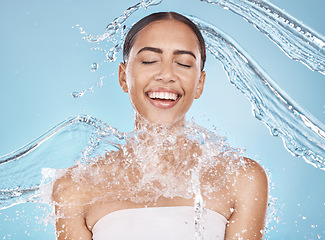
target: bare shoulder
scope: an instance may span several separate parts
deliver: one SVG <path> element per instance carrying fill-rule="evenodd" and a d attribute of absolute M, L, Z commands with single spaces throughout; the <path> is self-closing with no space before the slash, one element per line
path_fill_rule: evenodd
<path fill-rule="evenodd" d="M 74 183 L 72 179 L 70 170 L 69 170 L 62 176 L 61 176 L 54 181 L 52 195 L 52 200 L 56 202 L 58 202 L 62 201 L 63 197 L 63 195 L 71 195 L 71 194 L 73 191 L 73 187 Z"/>
<path fill-rule="evenodd" d="M 76 168 L 71 168 L 66 171 L 66 173 L 61 176 L 57 179 L 55 181 L 53 185 L 52 198 L 53 203 L 56 205 L 64 205 L 68 203 L 69 203 L 70 207 L 72 205 L 79 205 L 86 200 L 86 192 L 87 187 L 84 183 L 84 181 L 82 181 L 74 176 L 73 171 Z"/>
<path fill-rule="evenodd" d="M 216 158 L 216 164 L 209 165 L 207 170 L 204 175 L 207 180 L 214 181 L 218 180 L 218 178 L 222 177 L 226 177 L 229 182 L 233 185 L 238 184 L 240 181 L 243 185 L 251 181 L 251 180 L 255 180 L 260 183 L 266 185 L 268 184 L 267 177 L 266 173 L 263 167 L 257 162 L 251 159 L 243 157 L 233 159 L 224 159 Z"/>
<path fill-rule="evenodd" d="M 257 162 L 251 159 L 247 158 L 242 158 L 243 163 L 236 174 L 237 176 L 237 180 L 236 185 L 238 185 L 239 189 L 255 188 L 256 190 L 260 189 L 264 190 L 268 188 L 268 180 L 267 175 L 263 167 Z"/>
<path fill-rule="evenodd" d="M 241 158 L 240 161 L 241 162 L 240 166 L 232 177 L 233 208 L 234 210 L 229 220 L 226 231 L 226 239 L 237 239 L 239 235 L 243 239 L 263 239 L 263 233 L 267 209 L 268 197 L 268 181 L 266 173 L 262 166 L 255 161 L 247 158 Z"/>
<path fill-rule="evenodd" d="M 261 217 L 265 217 L 268 199 L 268 180 L 267 175 L 265 171 L 261 165 L 255 161 L 248 158 L 242 158 L 243 165 L 239 168 L 235 178 L 233 178 L 233 188 L 232 188 L 235 206 L 236 209 L 242 212 L 248 212 L 254 209 L 258 212 L 261 213 Z"/>
<path fill-rule="evenodd" d="M 59 177 L 54 183 L 52 194 L 52 200 L 55 207 L 55 221 L 57 240 L 70 239 L 91 239 L 91 233 L 87 227 L 85 223 L 85 217 L 87 197 L 87 186 L 84 186 L 84 183 L 74 175 L 74 168 L 66 170 L 66 173 Z"/>
<path fill-rule="evenodd" d="M 105 159 L 98 159 L 92 163 L 83 165 L 77 165 L 66 170 L 65 173 L 58 177 L 55 181 L 53 185 L 52 198 L 53 203 L 58 205 L 63 204 L 75 205 L 79 205 L 83 206 L 90 202 L 92 198 L 96 196 L 101 189 L 101 187 L 106 183 L 103 181 L 99 181 L 99 179 L 109 179 L 104 175 L 111 172 L 110 164 L 105 164 Z"/>
<path fill-rule="evenodd" d="M 251 159 L 243 157 L 233 159 L 222 159 L 216 160 L 221 164 L 217 164 L 211 167 L 204 176 L 204 181 L 210 181 L 211 184 L 218 184 L 220 181 L 220 179 L 224 179 L 224 184 L 234 197 L 242 198 L 262 194 L 267 197 L 268 193 L 268 178 L 266 173 L 263 167 L 257 162 Z"/>

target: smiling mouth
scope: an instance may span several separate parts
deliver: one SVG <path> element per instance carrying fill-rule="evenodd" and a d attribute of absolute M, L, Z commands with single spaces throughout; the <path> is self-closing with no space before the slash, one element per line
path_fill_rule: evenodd
<path fill-rule="evenodd" d="M 181 97 L 181 95 L 173 92 L 165 91 L 151 91 L 146 93 L 148 99 L 152 105 L 158 108 L 163 109 L 168 109 L 172 108 L 177 104 Z"/>
<path fill-rule="evenodd" d="M 150 99 L 154 100 L 171 101 L 176 101 L 180 96 L 178 94 L 169 92 L 148 92 L 147 95 Z"/>

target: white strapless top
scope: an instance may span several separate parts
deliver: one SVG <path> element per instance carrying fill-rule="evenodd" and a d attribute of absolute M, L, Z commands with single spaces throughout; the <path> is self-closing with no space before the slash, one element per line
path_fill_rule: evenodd
<path fill-rule="evenodd" d="M 184 206 L 180 206 L 178 207 L 161 207 L 139 208 L 119 210 L 108 214 L 99 220 L 94 226 L 92 230 L 93 236 L 93 240 L 150 240 L 189 240 L 194 239 L 195 232 L 194 219 L 194 207 Z M 204 240 L 224 240 L 227 219 L 219 213 L 208 209 L 204 221 Z"/>

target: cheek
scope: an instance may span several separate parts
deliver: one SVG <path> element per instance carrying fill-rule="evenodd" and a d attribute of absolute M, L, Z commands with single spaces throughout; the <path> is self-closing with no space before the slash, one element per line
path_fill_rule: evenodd
<path fill-rule="evenodd" d="M 132 88 L 133 90 L 133 84 L 134 86 L 133 81 L 130 77 L 127 77 L 126 79 L 126 83 L 129 91 L 131 91 Z"/>
<path fill-rule="evenodd" d="M 189 73 L 186 77 L 185 75 L 185 82 L 184 80 L 185 86 L 185 88 L 186 86 L 188 90 L 195 90 L 197 88 L 200 78 L 200 74 L 194 73 L 190 74 Z"/>
<path fill-rule="evenodd" d="M 133 70 L 134 69 L 131 68 L 127 69 L 126 74 L 126 82 L 129 90 L 131 90 L 136 86 L 135 83 L 136 79 L 136 75 Z"/>

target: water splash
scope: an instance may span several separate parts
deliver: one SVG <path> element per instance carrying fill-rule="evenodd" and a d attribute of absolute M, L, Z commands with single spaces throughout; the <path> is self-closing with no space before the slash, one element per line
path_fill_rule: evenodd
<path fill-rule="evenodd" d="M 76 91 L 71 93 L 71 96 L 75 98 L 81 97 L 87 92 L 94 92 L 94 88 L 97 87 L 102 87 L 104 83 L 103 84 L 103 80 L 107 77 L 105 76 L 101 76 L 99 79 L 99 82 L 96 82 L 95 84 L 88 88 L 80 91 Z M 116 74 L 112 74 L 108 76 L 109 77 L 113 76 Z"/>
<path fill-rule="evenodd" d="M 195 220 L 194 218 L 195 226 L 195 240 L 203 240 L 204 226 L 204 201 L 201 193 L 200 178 L 199 180 L 200 169 L 196 168 L 194 168 L 192 174 L 192 188 L 195 195 L 194 199 L 195 215 Z M 199 167 L 201 166 L 200 164 Z"/>
<path fill-rule="evenodd" d="M 80 115 L 75 117 L 67 119 L 27 145 L 7 155 L 0 157 L 0 168 L 2 172 L 0 182 L 0 210 L 13 206 L 20 203 L 31 202 L 39 202 L 39 196 L 37 191 L 41 182 L 42 176 L 42 169 L 47 168 L 61 169 L 70 167 L 74 165 L 76 161 L 90 153 L 90 151 L 85 151 L 86 146 L 90 144 L 94 152 L 98 148 L 92 139 L 96 139 L 93 135 L 104 131 L 111 137 L 112 149 L 113 149 L 117 140 L 123 138 L 123 134 L 119 133 L 117 130 L 90 116 L 84 115 Z"/>
<path fill-rule="evenodd" d="M 112 138 L 112 133 L 105 130 L 101 131 L 96 130 L 89 147 L 85 148 L 84 152 L 83 161 L 79 161 L 74 167 L 65 172 L 66 176 L 70 176 L 77 192 L 85 196 L 90 196 L 85 199 L 84 204 L 95 204 L 99 202 L 112 202 L 116 201 L 129 202 L 140 204 L 155 204 L 159 198 L 171 199 L 178 197 L 195 201 L 195 219 L 196 239 L 203 239 L 204 233 L 204 208 L 203 195 L 210 199 L 221 194 L 216 194 L 222 189 L 229 188 L 231 183 L 228 178 L 237 174 L 233 173 L 243 166 L 241 150 L 231 148 L 223 138 L 191 122 L 185 126 L 184 130 L 177 132 L 164 127 L 157 127 L 150 125 L 150 129 L 145 129 L 116 137 L 115 150 L 109 151 L 108 145 L 112 148 L 112 141 L 107 141 L 107 137 Z M 212 186 L 209 181 L 203 181 L 207 176 L 214 178 L 218 176 L 219 181 Z M 69 204 L 62 202 L 55 203 L 64 209 L 64 206 L 72 206 L 77 203 L 69 200 Z M 47 195 L 51 194 L 51 187 L 47 186 Z M 59 186 L 55 191 L 63 194 Z"/>
<path fill-rule="evenodd" d="M 96 44 L 96 47 L 93 47 L 92 50 L 98 50 L 104 53 L 108 62 L 114 62 L 116 59 L 116 54 L 121 50 L 123 45 L 123 41 L 129 29 L 123 23 L 135 12 L 142 8 L 146 8 L 160 4 L 163 0 L 142 0 L 142 1 L 130 7 L 120 16 L 115 18 L 112 22 L 108 24 L 103 34 L 97 35 L 88 34 L 80 25 L 76 25 L 79 29 L 81 34 L 86 35 L 82 38 L 91 43 Z M 95 87 L 99 87 L 103 86 L 103 80 L 105 77 L 101 76 L 99 82 L 92 86 L 84 90 L 79 91 L 75 91 L 71 93 L 71 97 L 77 98 L 81 97 L 87 92 L 93 92 Z M 99 64 L 96 62 L 91 65 L 91 71 L 94 72 L 98 70 Z M 105 44 L 102 46 L 98 46 L 102 43 Z"/>
<path fill-rule="evenodd" d="M 121 27 L 122 25 L 133 13 L 142 8 L 146 8 L 160 4 L 163 0 L 142 0 L 142 1 L 138 3 L 124 11 L 124 13 L 120 16 L 116 18 L 110 23 L 107 26 L 104 34 L 99 35 L 95 35 L 87 34 L 84 32 L 86 34 L 85 39 L 90 42 L 101 42 L 107 39 L 109 39 L 116 34 Z"/>
<path fill-rule="evenodd" d="M 123 45 L 122 39 L 125 37 L 127 30 L 126 26 L 122 26 L 127 19 L 135 12 L 142 8 L 147 8 L 151 6 L 159 5 L 163 0 L 142 0 L 142 1 L 130 7 L 120 16 L 116 18 L 110 23 L 106 27 L 104 34 L 98 35 L 87 34 L 81 27 L 81 33 L 87 35 L 83 38 L 91 43 L 98 43 L 102 42 L 106 40 L 108 42 L 113 43 L 113 47 L 111 47 L 107 52 L 106 48 L 99 48 L 104 52 L 106 52 L 106 56 L 108 61 L 112 62 L 116 60 L 116 53 L 120 51 Z"/>
<path fill-rule="evenodd" d="M 324 159 L 325 153 L 325 132 L 323 124 L 293 101 L 275 82 L 268 74 L 264 72 L 254 60 L 232 39 L 216 27 L 196 17 L 190 17 L 199 27 L 204 34 L 209 52 L 221 62 L 228 75 L 231 82 L 248 98 L 252 105 L 255 117 L 260 120 L 269 127 L 270 131 L 273 136 L 280 136 L 283 140 L 284 144 L 289 151 L 296 156 L 303 157 L 307 162 L 320 169 L 325 170 L 325 163 Z"/>
<path fill-rule="evenodd" d="M 90 190 L 97 190 L 95 196 L 87 203 L 91 203 L 108 197 L 112 200 L 129 200 L 137 203 L 154 202 L 161 196 L 166 198 L 181 197 L 188 199 L 195 198 L 195 224 L 197 231 L 197 239 L 203 239 L 204 233 L 204 204 L 202 196 L 209 197 L 212 190 L 218 191 L 226 181 L 220 181 L 213 188 L 200 183 L 202 172 L 210 172 L 209 167 L 221 164 L 220 168 L 227 181 L 228 171 L 232 172 L 242 166 L 240 159 L 242 154 L 241 150 L 232 148 L 226 143 L 225 139 L 191 122 L 187 124 L 182 133 L 173 135 L 163 129 L 159 131 L 154 130 L 149 136 L 145 130 L 126 134 L 120 132 L 97 119 L 84 115 L 79 115 L 61 123 L 39 138 L 17 151 L 1 158 L 1 170 L 7 171 L 7 175 L 1 177 L 1 194 L 0 209 L 4 209 L 20 203 L 35 202 L 50 203 L 51 199 L 53 181 L 69 171 L 74 180 L 84 186 L 92 186 Z M 16 176 L 17 172 L 24 173 L 18 178 L 11 178 Z M 105 165 L 109 167 L 111 171 L 107 171 Z M 73 166 L 70 170 L 64 168 Z M 105 191 L 98 190 L 104 187 Z M 227 163 L 227 168 L 222 165 Z M 234 153 L 239 153 L 235 157 Z"/>
<path fill-rule="evenodd" d="M 254 25 L 257 29 L 263 33 L 276 44 L 291 58 L 304 64 L 313 71 L 317 71 L 325 75 L 325 37 L 320 34 L 293 17 L 276 6 L 264 0 L 200 0 L 200 1 L 212 4 L 216 4 L 241 16 L 250 23 Z"/>

